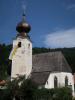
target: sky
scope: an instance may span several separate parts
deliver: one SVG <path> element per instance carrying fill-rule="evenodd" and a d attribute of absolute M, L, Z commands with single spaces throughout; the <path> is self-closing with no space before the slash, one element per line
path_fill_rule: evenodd
<path fill-rule="evenodd" d="M 29 34 L 31 38 L 33 45 L 33 47 L 41 47 L 56 48 L 73 47 L 75 47 L 75 0 L 0 0 L 0 43 L 11 44 L 16 36 L 17 35 L 16 26 L 22 19 L 23 8 L 25 4 L 25 8 L 26 18 L 27 22 L 31 25 L 31 30 Z"/>

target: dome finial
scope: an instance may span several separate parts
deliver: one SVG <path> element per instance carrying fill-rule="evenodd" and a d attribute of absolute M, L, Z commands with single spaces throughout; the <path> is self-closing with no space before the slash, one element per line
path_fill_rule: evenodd
<path fill-rule="evenodd" d="M 27 36 L 27 32 L 28 34 L 31 29 L 31 26 L 27 23 L 26 18 L 26 14 L 25 16 L 26 10 L 26 6 L 24 2 L 22 4 L 22 9 L 23 13 L 22 16 L 22 21 L 17 25 L 16 30 L 21 34 L 19 35 L 24 35 L 26 33 Z"/>
<path fill-rule="evenodd" d="M 23 15 L 22 13 L 23 21 L 25 21 L 26 13 L 25 15 L 26 11 L 26 6 L 24 2 L 22 4 Z"/>

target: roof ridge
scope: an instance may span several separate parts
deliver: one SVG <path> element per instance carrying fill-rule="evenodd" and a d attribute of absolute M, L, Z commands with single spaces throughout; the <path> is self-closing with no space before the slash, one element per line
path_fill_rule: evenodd
<path fill-rule="evenodd" d="M 49 51 L 51 52 L 47 52 L 35 54 L 33 55 L 39 55 L 48 54 L 55 53 L 53 54 L 58 53 L 62 53 L 62 51 Z"/>
<path fill-rule="evenodd" d="M 37 71 L 32 71 L 32 73 L 40 73 L 49 72 L 53 72 L 51 71 L 41 71 L 37 72 L 39 71 L 35 72 Z"/>

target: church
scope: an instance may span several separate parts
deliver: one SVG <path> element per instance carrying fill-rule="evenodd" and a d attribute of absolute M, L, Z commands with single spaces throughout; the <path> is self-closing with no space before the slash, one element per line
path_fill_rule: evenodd
<path fill-rule="evenodd" d="M 31 26 L 27 23 L 25 14 L 23 14 L 22 19 L 22 21 L 21 22 L 17 24 L 16 29 L 18 33 L 15 39 L 14 41 L 13 39 L 13 46 L 11 52 L 9 56 L 9 58 L 12 62 L 11 71 L 11 79 L 15 78 L 19 75 L 24 75 L 27 77 L 25 78 L 31 77 L 31 79 L 39 85 L 39 88 L 45 87 L 46 88 L 52 88 L 68 86 L 69 87 L 72 89 L 72 93 L 74 96 L 74 81 L 71 68 L 70 67 L 64 56 L 61 51 L 51 52 L 38 54 L 32 55 L 32 44 L 29 34 L 28 34 L 31 29 Z"/>

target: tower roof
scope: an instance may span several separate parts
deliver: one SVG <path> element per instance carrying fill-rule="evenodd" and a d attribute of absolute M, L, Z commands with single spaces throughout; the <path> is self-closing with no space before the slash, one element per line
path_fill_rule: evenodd
<path fill-rule="evenodd" d="M 16 27 L 16 30 L 20 33 L 29 33 L 30 29 L 31 31 L 31 27 L 26 21 L 26 15 L 24 14 L 21 16 L 23 17 L 21 22 L 18 23 Z"/>

